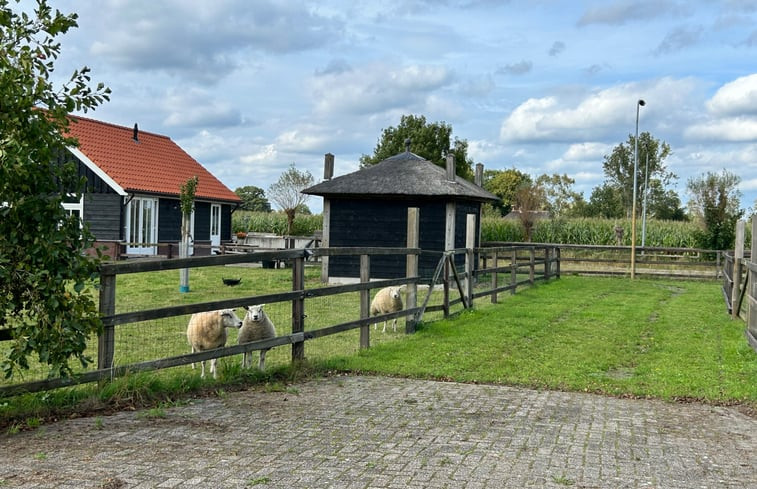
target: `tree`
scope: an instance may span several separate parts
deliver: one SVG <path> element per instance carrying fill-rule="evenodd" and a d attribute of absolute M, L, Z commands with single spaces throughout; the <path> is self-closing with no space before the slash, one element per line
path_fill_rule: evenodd
<path fill-rule="evenodd" d="M 519 213 L 518 215 L 525 232 L 525 241 L 530 242 L 532 238 L 532 234 L 537 218 L 537 212 L 545 205 L 546 197 L 543 188 L 536 184 L 525 183 L 517 189 L 515 198 Z"/>
<path fill-rule="evenodd" d="M 551 216 L 563 216 L 568 215 L 578 202 L 582 200 L 582 195 L 572 190 L 576 180 L 565 175 L 553 174 L 551 175 L 543 174 L 536 179 L 536 185 L 543 189 L 545 200 L 545 210 L 549 212 Z"/>
<path fill-rule="evenodd" d="M 648 131 L 639 135 L 638 146 L 637 185 L 636 191 L 637 199 L 637 209 L 641 209 L 642 199 L 642 188 L 645 182 L 646 169 L 648 164 L 648 176 L 651 187 L 657 180 L 663 188 L 678 177 L 667 169 L 663 161 L 672 153 L 669 145 L 652 137 Z M 622 143 L 614 148 L 610 155 L 606 155 L 603 164 L 603 168 L 606 179 L 604 183 L 615 190 L 620 196 L 622 206 L 627 216 L 631 215 L 633 195 L 635 136 L 630 135 L 627 144 Z"/>
<path fill-rule="evenodd" d="M 502 216 L 509 214 L 516 204 L 516 194 L 519 187 L 532 184 L 532 180 L 529 175 L 513 168 L 505 170 L 488 170 L 484 171 L 483 188 L 502 199 L 493 205 L 498 208 Z"/>
<path fill-rule="evenodd" d="M 585 217 L 622 218 L 626 214 L 620 193 L 616 188 L 606 183 L 602 185 L 595 187 L 592 192 L 588 205 L 586 206 Z"/>
<path fill-rule="evenodd" d="M 736 221 L 744 214 L 740 207 L 740 198 L 741 194 L 737 187 L 741 180 L 739 176 L 724 169 L 720 174 L 709 172 L 699 177 L 690 179 L 687 183 L 687 189 L 691 196 L 688 205 L 690 213 L 700 225 L 702 230 L 699 236 L 699 246 L 706 249 L 721 250 L 731 249 L 734 245 Z"/>
<path fill-rule="evenodd" d="M 452 126 L 444 122 L 427 123 L 425 116 L 403 115 L 398 126 L 385 128 L 372 156 L 363 154 L 360 159 L 360 166 L 363 168 L 377 163 L 406 150 L 406 140 L 410 139 L 410 151 L 442 167 L 446 167 L 446 155 L 450 153 L 454 155 L 455 160 L 456 174 L 469 180 L 473 180 L 473 161 L 467 157 L 468 141 L 455 138 L 452 142 Z"/>
<path fill-rule="evenodd" d="M 683 221 L 687 219 L 685 211 L 682 207 L 680 198 L 674 190 L 666 190 L 662 188 L 658 181 L 650 185 L 648 200 L 647 216 L 650 216 L 660 220 L 668 220 Z"/>
<path fill-rule="evenodd" d="M 298 209 L 305 204 L 310 195 L 303 194 L 302 190 L 313 185 L 314 181 L 312 174 L 308 171 L 301 172 L 295 168 L 294 162 L 279 178 L 275 183 L 270 186 L 268 192 L 271 200 L 286 213 L 287 219 L 287 234 L 291 234 L 293 228 L 295 215 Z"/>
<path fill-rule="evenodd" d="M 93 246 L 94 238 L 87 226 L 81 227 L 78 216 L 68 214 L 62 205 L 64 199 L 81 199 L 84 180 L 78 176 L 77 166 L 64 158 L 68 147 L 78 145 L 74 139 L 66 136 L 69 112 L 80 110 L 86 112 L 109 98 L 110 90 L 99 83 L 95 89 L 90 87 L 89 67 L 76 70 L 63 86 L 54 86 L 50 78 L 62 47 L 55 38 L 78 26 L 76 14 L 54 13 L 45 0 L 39 0 L 33 13 L 15 12 L 6 0 L 0 0 L 0 155 L 0 323 L 10 330 L 12 339 L 3 348 L 2 368 L 7 379 L 29 366 L 29 361 L 35 354 L 40 363 L 48 366 L 49 377 L 66 376 L 73 373 L 68 361 L 74 356 L 84 367 L 92 361 L 84 352 L 88 338 L 102 328 L 92 290 L 93 281 L 97 278 L 100 253 L 94 258 L 85 252 Z"/>
<path fill-rule="evenodd" d="M 258 187 L 249 185 L 251 186 L 238 187 L 235 191 L 242 201 L 241 208 L 244 210 L 262 212 L 271 212 L 271 206 L 267 198 L 266 198 L 264 190 Z"/>

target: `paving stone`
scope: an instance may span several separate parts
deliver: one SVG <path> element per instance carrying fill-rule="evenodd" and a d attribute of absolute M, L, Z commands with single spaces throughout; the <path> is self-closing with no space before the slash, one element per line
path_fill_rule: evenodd
<path fill-rule="evenodd" d="M 314 380 L 297 385 L 296 393 L 247 391 L 227 393 L 223 398 L 201 399 L 165 411 L 165 417 L 151 417 L 139 412 L 123 412 L 94 419 L 80 418 L 47 425 L 37 431 L 0 435 L 0 487 L 35 489 L 210 487 L 214 489 L 255 487 L 266 488 L 415 489 L 475 489 L 540 487 L 689 489 L 694 488 L 757 488 L 757 420 L 729 408 L 645 400 L 618 399 L 587 394 L 541 391 L 501 386 L 462 384 L 378 377 L 345 376 Z"/>

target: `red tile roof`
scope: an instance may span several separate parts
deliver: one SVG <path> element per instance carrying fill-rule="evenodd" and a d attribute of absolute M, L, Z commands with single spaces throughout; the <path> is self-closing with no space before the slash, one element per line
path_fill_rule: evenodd
<path fill-rule="evenodd" d="M 143 192 L 179 196 L 180 186 L 195 175 L 199 178 L 196 198 L 203 199 L 239 202 L 240 198 L 167 136 L 142 131 L 138 131 L 138 142 L 133 139 L 133 128 L 125 127 L 77 116 L 71 116 L 70 135 L 78 138 L 80 151 L 127 192 Z"/>

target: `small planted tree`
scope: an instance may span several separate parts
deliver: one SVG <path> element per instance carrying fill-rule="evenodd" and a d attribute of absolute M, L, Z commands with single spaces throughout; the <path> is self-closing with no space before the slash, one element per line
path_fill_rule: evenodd
<path fill-rule="evenodd" d="M 89 257 L 87 253 L 95 239 L 87 227 L 80 224 L 79 216 L 69 214 L 62 205 L 64 199 L 81 200 L 84 182 L 78 175 L 77 166 L 64 158 L 68 148 L 78 143 L 66 135 L 71 110 L 91 110 L 109 98 L 110 91 L 101 84 L 91 89 L 88 67 L 75 71 L 63 86 L 54 86 L 50 78 L 61 49 L 56 37 L 77 26 L 75 14 L 66 15 L 51 9 L 45 0 L 38 0 L 34 14 L 14 12 L 7 1 L 0 1 L 0 168 L 0 332 L 9 333 L 11 340 L 3 343 L 1 365 L 6 379 L 30 366 L 30 359 L 36 358 L 40 364 L 48 366 L 49 377 L 65 376 L 74 373 L 68 361 L 73 357 L 86 367 L 92 360 L 84 353 L 89 338 L 101 328 L 93 286 L 98 276 L 99 257 Z"/>
<path fill-rule="evenodd" d="M 270 200 L 280 208 L 287 215 L 287 234 L 291 234 L 293 229 L 295 216 L 299 208 L 302 208 L 310 196 L 302 193 L 302 190 L 313 185 L 314 181 L 312 174 L 308 171 L 302 172 L 296 169 L 293 163 L 279 178 L 275 183 L 270 186 L 268 192 Z"/>
<path fill-rule="evenodd" d="M 192 238 L 190 234 L 191 224 L 191 216 L 194 209 L 194 205 L 197 186 L 199 181 L 198 177 L 196 175 L 180 186 L 180 205 L 182 213 L 181 238 L 179 250 L 180 258 L 185 258 L 189 256 L 189 248 Z M 189 292 L 189 268 L 180 269 L 180 292 Z"/>

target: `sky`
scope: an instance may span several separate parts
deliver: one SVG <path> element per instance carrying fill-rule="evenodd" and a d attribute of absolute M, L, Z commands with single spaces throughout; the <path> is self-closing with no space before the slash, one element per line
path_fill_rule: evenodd
<path fill-rule="evenodd" d="M 170 137 L 232 190 L 249 184 L 267 190 L 291 164 L 322 181 L 324 153 L 335 154 L 335 176 L 357 171 L 361 154 L 372 154 L 384 128 L 398 126 L 402 115 L 424 115 L 428 121 L 451 124 L 453 136 L 469 142 L 469 156 L 488 170 L 518 169 L 535 177 L 542 174 L 567 174 L 588 201 L 592 189 L 603 182 L 603 157 L 636 131 L 637 107 L 639 130 L 671 145 L 672 153 L 664 162 L 679 179 L 672 185 L 685 205 L 687 180 L 724 169 L 741 176 L 742 208 L 753 207 L 757 191 L 757 0 L 526 1 L 466 0 L 320 0 L 316 1 L 222 0 L 104 0 L 96 2 L 49 1 L 54 8 L 79 14 L 79 27 L 60 37 L 63 49 L 54 73 L 62 82 L 75 68 L 90 66 L 94 85 L 101 81 L 112 89 L 111 100 L 85 116 Z M 306 203 L 315 212 L 322 211 L 321 197 L 312 197 Z"/>

